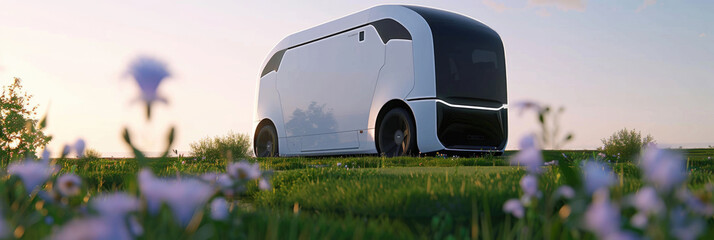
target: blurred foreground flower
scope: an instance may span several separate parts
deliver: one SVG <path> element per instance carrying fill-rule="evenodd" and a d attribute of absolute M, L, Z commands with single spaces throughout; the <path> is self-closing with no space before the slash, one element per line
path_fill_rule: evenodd
<path fill-rule="evenodd" d="M 65 197 L 71 197 L 75 196 L 80 193 L 81 179 L 77 175 L 70 173 L 64 174 L 57 179 L 57 189 L 60 194 Z"/>
<path fill-rule="evenodd" d="M 587 209 L 585 213 L 585 227 L 593 232 L 601 239 L 607 239 L 619 234 L 620 230 L 620 215 L 619 208 L 611 203 L 609 197 L 609 193 L 607 189 L 601 189 L 594 193 L 592 204 Z"/>
<path fill-rule="evenodd" d="M 584 168 L 585 187 L 588 194 L 592 194 L 600 189 L 606 189 L 616 182 L 611 170 L 606 165 L 593 161 L 589 161 L 585 163 Z"/>
<path fill-rule="evenodd" d="M 145 196 L 150 213 L 155 214 L 157 213 L 162 203 L 167 203 L 173 212 L 179 223 L 183 225 L 187 225 L 197 210 L 203 206 L 214 193 L 213 187 L 199 180 L 190 178 L 186 179 L 157 179 L 150 170 L 145 168 L 140 171 L 139 178 L 140 191 Z"/>
<path fill-rule="evenodd" d="M 670 192 L 673 188 L 681 185 L 686 179 L 685 163 L 681 156 L 674 153 L 651 146 L 646 149 L 640 161 L 640 167 L 643 171 L 644 176 L 648 182 L 652 183 L 658 191 L 666 193 Z"/>
<path fill-rule="evenodd" d="M 50 239 L 63 240 L 92 239 L 115 239 L 120 240 L 127 239 L 131 239 L 128 233 L 122 233 L 116 229 L 113 229 L 112 225 L 104 219 L 97 217 L 92 218 L 75 219 L 66 224 L 53 235 Z"/>
<path fill-rule="evenodd" d="M 10 232 L 6 223 L 3 217 L 2 216 L 4 215 L 2 211 L 2 209 L 0 209 L 0 238 L 4 239 L 5 238 L 6 238 L 9 233 Z"/>
<path fill-rule="evenodd" d="M 230 163 L 226 168 L 228 174 L 235 179 L 243 181 L 248 180 L 254 180 L 259 178 L 261 174 L 260 167 L 258 163 L 251 163 L 245 160 L 235 163 Z"/>
<path fill-rule="evenodd" d="M 514 104 L 513 104 L 515 109 L 519 109 L 519 115 L 522 115 L 524 111 L 532 109 L 533 110 L 538 113 L 540 113 L 543 109 L 543 107 L 539 104 L 533 101 L 521 101 Z"/>
<path fill-rule="evenodd" d="M 536 197 L 539 195 L 538 188 L 538 180 L 535 176 L 531 175 L 526 175 L 521 179 L 520 184 L 521 187 L 527 197 Z"/>
<path fill-rule="evenodd" d="M 543 165 L 543 158 L 539 149 L 536 144 L 536 139 L 535 135 L 529 135 L 521 139 L 520 144 L 520 150 L 511 160 L 511 165 L 524 165 L 529 173 L 539 173 L 543 170 L 541 168 Z"/>
<path fill-rule="evenodd" d="M 571 199 L 575 197 L 575 191 L 572 187 L 565 185 L 558 188 L 555 193 L 556 198 L 561 197 L 562 197 L 566 199 Z"/>
<path fill-rule="evenodd" d="M 77 156 L 77 158 L 83 158 L 84 156 L 85 145 L 85 141 L 83 139 L 79 139 L 75 142 L 74 146 Z"/>
<path fill-rule="evenodd" d="M 135 197 L 122 192 L 116 192 L 98 196 L 92 200 L 90 205 L 102 216 L 114 220 L 123 221 L 125 216 L 129 213 L 139 210 L 140 205 L 139 200 Z"/>
<path fill-rule="evenodd" d="M 524 215 L 524 208 L 520 201 L 516 199 L 510 199 L 504 203 L 503 208 L 504 212 L 509 213 L 513 215 L 518 218 L 522 218 Z"/>
<path fill-rule="evenodd" d="M 211 217 L 215 220 L 225 220 L 227 219 L 229 214 L 228 209 L 228 205 L 225 198 L 219 197 L 213 200 L 210 205 L 211 209 Z"/>
<path fill-rule="evenodd" d="M 146 104 L 147 118 L 149 119 L 151 115 L 151 104 L 155 102 L 160 102 L 167 103 L 166 99 L 158 95 L 158 88 L 163 79 L 170 75 L 164 63 L 151 57 L 142 56 L 134 60 L 131 64 L 128 72 L 136 81 L 141 91 L 140 100 Z"/>
<path fill-rule="evenodd" d="M 21 179 L 25 186 L 25 188 L 28 193 L 33 191 L 36 187 L 45 183 L 50 176 L 54 173 L 56 169 L 52 166 L 44 163 L 31 160 L 28 159 L 22 162 L 17 163 L 13 163 L 8 166 L 8 173 L 11 175 L 16 175 Z"/>

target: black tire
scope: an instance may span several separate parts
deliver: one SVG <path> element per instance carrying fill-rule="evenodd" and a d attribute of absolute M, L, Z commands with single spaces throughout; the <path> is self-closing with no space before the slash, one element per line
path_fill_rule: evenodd
<path fill-rule="evenodd" d="M 380 123 L 377 136 L 377 141 L 380 153 L 381 154 L 388 157 L 403 156 L 411 155 L 417 153 L 416 140 L 416 133 L 415 124 L 413 119 L 408 111 L 402 108 L 394 108 L 385 114 Z"/>
<path fill-rule="evenodd" d="M 274 127 L 268 124 L 263 126 L 257 131 L 256 138 L 254 144 L 254 151 L 257 157 L 274 157 L 278 156 L 278 140 L 277 133 Z"/>

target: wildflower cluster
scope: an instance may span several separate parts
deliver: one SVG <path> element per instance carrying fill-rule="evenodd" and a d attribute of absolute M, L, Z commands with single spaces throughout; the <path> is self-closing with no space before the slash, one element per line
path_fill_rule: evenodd
<path fill-rule="evenodd" d="M 705 220 L 714 216 L 714 204 L 704 196 L 711 196 L 714 186 L 710 186 L 704 193 L 697 195 L 686 187 L 687 174 L 684 159 L 675 153 L 652 146 L 643 149 L 638 166 L 642 174 L 643 185 L 636 192 L 620 197 L 613 197 L 609 190 L 616 185 L 618 179 L 612 169 L 599 157 L 581 162 L 575 165 L 571 162 L 558 163 L 552 167 L 546 167 L 538 150 L 533 148 L 531 144 L 532 136 L 524 138 L 521 142 L 522 151 L 511 159 L 512 163 L 523 165 L 528 173 L 521 179 L 520 184 L 523 193 L 520 199 L 512 199 L 505 202 L 503 206 L 504 211 L 523 221 L 541 219 L 545 229 L 554 224 L 573 227 L 571 233 L 588 232 L 600 239 L 662 239 L 666 238 L 685 239 L 697 239 L 703 232 L 706 225 Z M 538 186 L 539 173 L 544 171 L 558 171 L 557 176 L 566 176 L 565 183 L 549 194 L 543 194 Z"/>
<path fill-rule="evenodd" d="M 131 142 L 128 129 L 124 133 L 124 139 L 143 167 L 136 175 L 137 190 L 101 192 L 92 197 L 92 191 L 88 191 L 83 184 L 82 179 L 71 169 L 60 175 L 60 168 L 49 158 L 50 152 L 45 150 L 40 161 L 31 158 L 9 164 L 7 171 L 0 172 L 0 176 L 7 175 L 1 179 L 0 190 L 4 196 L 0 200 L 0 239 L 12 235 L 16 238 L 41 238 L 32 232 L 24 229 L 44 225 L 52 225 L 51 239 L 132 239 L 142 237 L 153 238 L 143 235 L 146 229 L 157 231 L 155 224 L 166 228 L 168 224 L 162 219 L 170 218 L 168 229 L 184 229 L 188 234 L 195 230 L 203 221 L 203 212 L 209 212 L 213 221 L 226 221 L 231 213 L 231 206 L 236 203 L 239 194 L 247 191 L 247 186 L 254 181 L 261 190 L 270 190 L 270 172 L 262 171 L 258 163 L 252 163 L 246 160 L 227 164 L 225 173 L 212 173 L 196 176 L 157 177 L 145 164 L 149 159 Z M 145 104 L 147 112 L 147 121 L 150 117 L 150 107 L 153 102 L 167 102 L 157 94 L 159 83 L 169 75 L 162 62 L 149 58 L 140 58 L 132 63 L 130 72 L 136 80 L 141 90 L 141 98 Z M 80 139 L 73 144 L 64 146 L 61 153 L 62 158 L 74 152 L 82 159 L 85 149 L 85 141 Z M 170 130 L 168 137 L 167 155 L 173 140 L 174 129 Z M 7 220 L 3 216 L 9 211 L 13 211 L 13 217 Z"/>

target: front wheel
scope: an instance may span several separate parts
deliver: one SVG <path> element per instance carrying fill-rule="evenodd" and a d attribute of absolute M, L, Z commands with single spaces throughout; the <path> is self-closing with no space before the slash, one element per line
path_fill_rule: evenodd
<path fill-rule="evenodd" d="M 256 139 L 254 145 L 254 151 L 257 157 L 273 157 L 278 156 L 278 142 L 277 133 L 274 127 L 270 125 L 266 125 L 261 127 L 256 136 Z"/>
<path fill-rule="evenodd" d="M 416 153 L 416 134 L 414 121 L 413 121 L 409 112 L 402 108 L 395 108 L 386 113 L 379 126 L 378 133 L 378 144 L 380 153 L 388 157 L 401 156 L 406 156 Z"/>

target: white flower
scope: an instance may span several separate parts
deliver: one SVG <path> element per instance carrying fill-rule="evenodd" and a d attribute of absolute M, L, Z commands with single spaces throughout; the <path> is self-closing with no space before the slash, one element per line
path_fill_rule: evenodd
<path fill-rule="evenodd" d="M 556 160 L 551 160 L 553 161 L 545 162 L 544 165 L 546 166 L 557 165 L 558 163 L 558 161 Z"/>
<path fill-rule="evenodd" d="M 263 178 L 260 178 L 259 183 L 259 189 L 262 190 L 270 190 L 271 188 L 271 186 L 267 179 Z"/>
<path fill-rule="evenodd" d="M 50 176 L 54 171 L 54 167 L 40 162 L 30 160 L 26 160 L 18 163 L 13 163 L 8 166 L 8 173 L 11 175 L 15 175 L 19 177 L 23 182 L 25 186 L 26 191 L 29 192 L 33 191 L 36 187 L 42 185 Z"/>
<path fill-rule="evenodd" d="M 227 174 L 234 178 L 242 181 L 249 180 L 254 180 L 259 178 L 261 174 L 260 167 L 258 163 L 251 163 L 245 160 L 235 163 L 230 163 L 227 167 Z"/>
<path fill-rule="evenodd" d="M 150 57 L 141 56 L 134 60 L 130 65 L 129 72 L 136 81 L 141 91 L 141 99 L 148 105 L 156 101 L 165 102 L 167 101 L 158 95 L 158 88 L 163 79 L 170 75 L 164 63 Z"/>
<path fill-rule="evenodd" d="M 226 220 L 228 217 L 229 212 L 228 211 L 228 207 L 227 203 L 225 199 L 221 197 L 219 197 L 214 199 L 211 203 L 211 217 L 215 220 Z"/>
<path fill-rule="evenodd" d="M 599 238 L 605 238 L 613 234 L 617 234 L 620 229 L 620 215 L 618 207 L 614 205 L 610 202 L 608 190 L 606 189 L 601 189 L 594 193 L 593 201 L 586 211 L 584 218 L 585 227 L 596 234 Z"/>
<path fill-rule="evenodd" d="M 74 146 L 75 152 L 76 150 L 77 156 L 78 158 L 82 158 L 84 156 L 85 144 L 84 140 L 83 139 L 79 139 L 75 142 Z"/>
<path fill-rule="evenodd" d="M 586 190 L 590 195 L 599 189 L 605 188 L 609 188 L 616 181 L 609 168 L 602 164 L 592 161 L 587 161 L 583 167 L 585 176 L 585 184 Z"/>
<path fill-rule="evenodd" d="M 555 193 L 556 197 L 556 198 L 561 197 L 565 198 L 566 199 L 571 199 L 575 196 L 575 192 L 573 188 L 569 186 L 565 185 L 563 185 L 558 188 Z"/>
<path fill-rule="evenodd" d="M 532 175 L 526 175 L 521 179 L 520 184 L 520 185 L 523 190 L 525 195 L 531 197 L 536 196 L 538 193 L 538 181 L 536 177 Z"/>
<path fill-rule="evenodd" d="M 57 178 L 57 189 L 60 194 L 65 197 L 72 197 L 78 195 L 80 192 L 81 181 L 80 177 L 72 173 L 68 173 L 61 176 Z"/>
<path fill-rule="evenodd" d="M 128 213 L 133 212 L 138 210 L 140 206 L 139 200 L 135 197 L 122 192 L 117 192 L 101 195 L 91 200 L 90 205 L 103 217 L 107 218 L 121 221 L 123 224 L 123 219 Z"/>
<path fill-rule="evenodd" d="M 640 160 L 640 167 L 643 171 L 646 180 L 653 184 L 658 191 L 669 192 L 675 187 L 681 185 L 686 179 L 685 163 L 681 156 L 668 151 L 662 150 L 655 147 L 648 147 Z"/>
<path fill-rule="evenodd" d="M 342 164 L 343 163 L 339 162 L 337 163 L 337 167 L 340 167 Z"/>
<path fill-rule="evenodd" d="M 529 173 L 540 173 L 542 169 L 543 161 L 542 155 L 540 149 L 536 146 L 535 141 L 535 135 L 529 135 L 521 139 L 520 145 L 521 149 L 511 160 L 511 165 L 524 165 Z"/>
<path fill-rule="evenodd" d="M 503 206 L 503 210 L 505 213 L 509 213 L 513 215 L 518 218 L 522 218 L 524 215 L 524 208 L 520 201 L 516 199 L 511 199 L 507 201 L 506 201 Z"/>
<path fill-rule="evenodd" d="M 602 153 L 598 153 L 597 156 L 601 158 L 605 158 L 608 156 L 606 154 Z"/>

